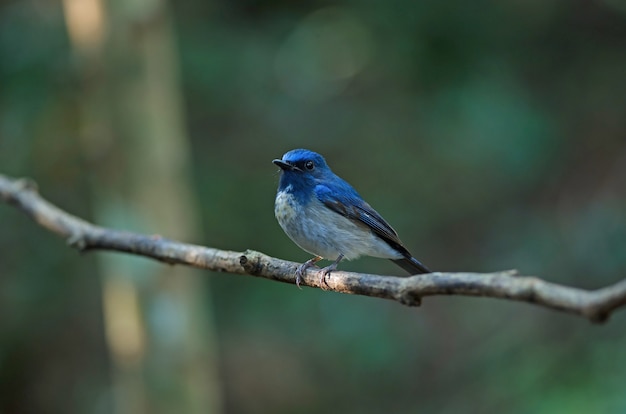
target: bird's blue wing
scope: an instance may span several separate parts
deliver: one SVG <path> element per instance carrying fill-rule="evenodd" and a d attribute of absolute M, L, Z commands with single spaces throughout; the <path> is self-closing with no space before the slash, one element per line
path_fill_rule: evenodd
<path fill-rule="evenodd" d="M 361 223 L 367 226 L 378 236 L 391 246 L 403 254 L 408 252 L 404 247 L 395 231 L 369 204 L 365 202 L 350 185 L 344 182 L 332 187 L 322 184 L 318 184 L 315 188 L 315 194 L 318 200 L 322 202 L 326 207 L 343 216 Z"/>

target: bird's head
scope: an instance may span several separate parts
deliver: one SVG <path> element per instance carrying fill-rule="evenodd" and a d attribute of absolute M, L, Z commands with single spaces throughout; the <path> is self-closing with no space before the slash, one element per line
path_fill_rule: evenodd
<path fill-rule="evenodd" d="M 294 187 L 303 187 L 314 186 L 318 180 L 332 173 L 325 160 L 321 155 L 309 150 L 303 149 L 294 149 L 284 154 L 282 158 L 273 160 L 274 164 L 281 168 L 281 173 L 280 187 L 284 188 L 291 184 Z"/>

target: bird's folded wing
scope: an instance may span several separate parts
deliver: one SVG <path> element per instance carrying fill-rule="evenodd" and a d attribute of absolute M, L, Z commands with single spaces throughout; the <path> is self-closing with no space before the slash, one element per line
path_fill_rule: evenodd
<path fill-rule="evenodd" d="M 403 253 L 406 251 L 394 229 L 367 203 L 359 197 L 351 187 L 345 191 L 334 191 L 327 186 L 319 184 L 315 188 L 315 194 L 318 200 L 320 201 L 330 209 L 350 219 L 358 221 L 364 224 L 368 227 L 377 235 L 391 246 Z"/>

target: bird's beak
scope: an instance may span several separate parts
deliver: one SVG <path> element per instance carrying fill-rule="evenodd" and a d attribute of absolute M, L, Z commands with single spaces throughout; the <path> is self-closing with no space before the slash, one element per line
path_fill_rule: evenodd
<path fill-rule="evenodd" d="M 274 159 L 272 162 L 284 171 L 296 171 L 300 169 L 289 163 L 279 159 Z"/>

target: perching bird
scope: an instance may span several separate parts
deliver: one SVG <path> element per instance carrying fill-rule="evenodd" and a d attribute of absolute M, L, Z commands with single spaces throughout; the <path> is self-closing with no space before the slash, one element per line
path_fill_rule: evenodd
<path fill-rule="evenodd" d="M 323 258 L 333 260 L 332 264 L 320 270 L 321 274 L 320 285 L 326 284 L 326 276 L 332 272 L 343 258 L 350 260 L 364 255 L 389 259 L 411 274 L 431 273 L 429 269 L 411 255 L 403 245 L 394 229 L 364 200 L 351 185 L 333 173 L 322 156 L 312 151 L 304 149 L 294 149 L 284 154 L 282 159 L 276 159 L 272 162 L 282 170 L 275 202 L 275 216 L 284 231 L 300 248 L 316 256 L 298 267 L 296 274 L 296 283 L 299 287 L 305 270 Z"/>

